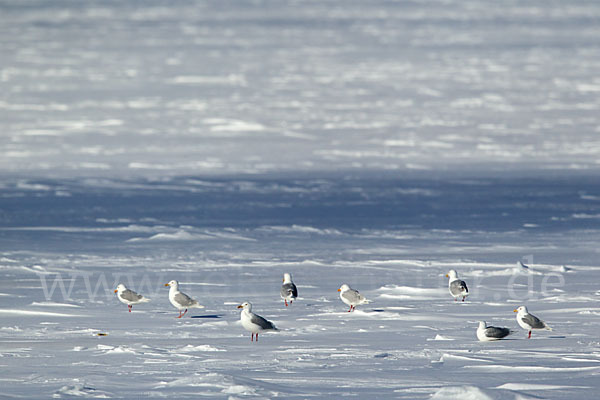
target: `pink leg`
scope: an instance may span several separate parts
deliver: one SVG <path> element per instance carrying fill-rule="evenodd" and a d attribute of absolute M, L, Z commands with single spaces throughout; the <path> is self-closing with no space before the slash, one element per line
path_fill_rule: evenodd
<path fill-rule="evenodd" d="M 132 308 L 132 305 L 128 305 L 129 312 L 131 312 Z"/>
<path fill-rule="evenodd" d="M 531 335 L 532 331 L 530 330 L 529 332 L 528 339 L 532 338 L 531 337 Z"/>
<path fill-rule="evenodd" d="M 465 297 L 463 297 L 462 300 L 463 303 L 465 301 Z"/>
<path fill-rule="evenodd" d="M 183 314 L 182 314 L 181 310 L 179 310 L 180 312 L 179 316 L 176 318 L 182 318 Z"/>
<path fill-rule="evenodd" d="M 256 342 L 258 342 L 258 333 L 256 333 Z"/>
<path fill-rule="evenodd" d="M 252 333 L 251 336 L 251 340 L 253 343 L 254 339 L 254 333 Z"/>
<path fill-rule="evenodd" d="M 347 311 L 350 312 L 352 311 L 352 306 L 349 307 L 351 308 Z"/>
<path fill-rule="evenodd" d="M 286 308 L 288 306 L 287 299 L 284 299 L 285 304 Z"/>

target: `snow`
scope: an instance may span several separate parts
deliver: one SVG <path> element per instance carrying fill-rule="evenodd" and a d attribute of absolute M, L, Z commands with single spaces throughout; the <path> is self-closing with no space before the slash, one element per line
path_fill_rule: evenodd
<path fill-rule="evenodd" d="M 0 6 L 0 396 L 22 398 L 338 398 L 347 396 L 388 399 L 597 399 L 600 368 L 598 257 L 600 234 L 599 133 L 600 3 L 578 0 L 568 2 L 459 0 L 404 2 L 348 0 L 223 2 L 6 0 Z M 240 324 L 238 304 L 250 300 L 256 312 L 276 324 L 280 331 L 262 334 L 256 344 Z M 177 319 L 164 284 L 174 279 L 206 308 Z M 530 340 L 518 326 L 513 310 L 523 304 L 555 330 L 534 332 Z M 502 341 L 482 343 L 475 335 L 479 320 L 518 331 Z M 345 282 L 373 301 L 350 313 L 339 299 L 337 289 Z M 468 283 L 470 294 L 466 302 L 453 302 L 444 275 L 452 268 Z M 128 311 L 113 292 L 119 282 L 153 300 Z M 278 295 L 283 273 L 292 272 L 300 297 L 287 308 Z"/>
<path fill-rule="evenodd" d="M 1 377 L 7 396 L 132 398 L 146 392 L 158 397 L 331 398 L 348 395 L 383 398 L 577 398 L 595 399 L 600 362 L 596 245 L 600 232 L 585 219 L 572 217 L 575 209 L 598 214 L 600 203 L 580 197 L 581 191 L 599 196 L 600 187 L 593 177 L 481 178 L 439 180 L 435 177 L 388 179 L 377 176 L 336 178 L 324 175 L 318 180 L 297 177 L 217 178 L 192 179 L 188 177 L 145 180 L 36 179 L 8 178 L 0 189 L 3 208 L 13 212 L 2 219 L 0 364 L 10 366 Z M 238 304 L 250 300 L 259 314 L 274 322 L 282 331 L 265 334 L 254 344 L 239 322 Z M 169 303 L 164 283 L 177 278 L 186 292 L 206 306 L 179 319 Z M 522 304 L 553 326 L 554 332 L 535 331 L 531 340 L 518 326 L 512 309 Z M 481 343 L 475 336 L 479 320 L 518 331 L 503 341 Z M 128 312 L 112 291 L 121 282 L 153 300 Z M 339 299 L 337 289 L 345 281 L 373 302 L 351 313 Z M 446 272 L 455 268 L 471 289 L 467 302 L 454 302 L 447 290 Z M 301 295 L 289 308 L 283 305 L 278 292 L 284 271 L 292 273 Z M 522 229 L 523 220 L 534 220 L 540 228 Z M 131 240 L 166 234 L 163 240 Z M 57 196 L 58 189 L 70 192 L 70 197 Z"/>

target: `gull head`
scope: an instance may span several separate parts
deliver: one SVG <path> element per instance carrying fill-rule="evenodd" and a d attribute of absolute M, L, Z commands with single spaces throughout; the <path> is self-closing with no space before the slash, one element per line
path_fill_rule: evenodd
<path fill-rule="evenodd" d="M 527 313 L 528 311 L 526 307 L 527 306 L 522 306 L 518 307 L 519 308 L 512 310 L 515 312 L 523 313 Z"/>
<path fill-rule="evenodd" d="M 452 269 L 453 270 L 450 270 L 446 276 L 447 277 L 453 280 L 457 278 L 458 276 L 456 271 Z"/>
<path fill-rule="evenodd" d="M 250 312 L 252 307 L 252 304 L 249 302 L 245 302 L 237 306 L 238 309 L 242 309 L 246 310 Z"/>
<path fill-rule="evenodd" d="M 178 288 L 178 281 L 174 280 L 171 280 L 171 281 L 165 284 L 164 286 L 167 286 L 172 287 L 176 289 Z"/>
<path fill-rule="evenodd" d="M 127 289 L 126 288 L 124 284 L 120 283 L 114 291 L 114 293 L 121 292 L 122 292 Z"/>
<path fill-rule="evenodd" d="M 350 289 L 350 287 L 346 284 L 342 284 L 342 285 L 338 290 L 338 292 L 344 292 Z"/>
<path fill-rule="evenodd" d="M 284 272 L 283 283 L 291 283 L 291 280 L 292 282 L 291 274 L 287 273 L 285 273 Z"/>
<path fill-rule="evenodd" d="M 487 328 L 487 325 L 485 321 L 479 321 L 479 325 L 478 329 L 483 329 Z"/>

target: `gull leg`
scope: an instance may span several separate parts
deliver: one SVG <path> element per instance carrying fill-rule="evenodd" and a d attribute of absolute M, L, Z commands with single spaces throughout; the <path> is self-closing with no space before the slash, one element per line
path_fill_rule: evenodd
<path fill-rule="evenodd" d="M 462 302 L 466 301 L 465 300 L 465 297 L 463 295 Z"/>
<path fill-rule="evenodd" d="M 284 299 L 285 304 L 286 308 L 288 306 L 287 299 Z"/>
<path fill-rule="evenodd" d="M 258 342 L 258 335 L 260 334 L 256 333 L 256 342 Z"/>
<path fill-rule="evenodd" d="M 132 308 L 132 305 L 128 305 L 129 312 L 131 312 Z"/>
<path fill-rule="evenodd" d="M 180 312 L 179 316 L 176 318 L 182 318 L 182 314 L 181 310 L 179 310 Z"/>
<path fill-rule="evenodd" d="M 528 339 L 532 338 L 531 337 L 531 335 L 532 331 L 530 330 L 528 335 Z"/>
<path fill-rule="evenodd" d="M 186 308 L 182 315 L 182 317 L 187 313 L 188 309 Z"/>

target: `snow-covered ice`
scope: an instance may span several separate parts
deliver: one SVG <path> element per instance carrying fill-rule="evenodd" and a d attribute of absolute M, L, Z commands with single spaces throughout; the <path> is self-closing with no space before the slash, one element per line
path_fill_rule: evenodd
<path fill-rule="evenodd" d="M 600 187 L 593 178 L 483 179 L 472 181 L 424 179 L 417 181 L 398 179 L 322 178 L 318 185 L 324 190 L 311 190 L 313 179 L 260 178 L 255 180 L 217 179 L 199 189 L 185 178 L 130 182 L 116 181 L 100 187 L 81 180 L 6 181 L 0 193 L 4 215 L 1 228 L 0 339 L 3 391 L 7 396 L 42 397 L 257 397 L 325 398 L 349 395 L 384 398 L 595 398 L 600 367 L 597 244 L 600 231 L 583 219 L 571 217 L 575 209 L 599 212 L 599 201 L 580 198 L 579 191 L 600 195 Z M 238 304 L 249 300 L 281 330 L 252 343 L 239 321 Z M 175 278 L 206 306 L 177 319 L 169 302 L 164 282 Z M 538 333 L 531 339 L 517 326 L 513 308 L 527 303 L 555 329 Z M 359 288 L 372 302 L 350 314 L 336 292 L 343 281 Z M 153 299 L 128 313 L 113 293 L 119 281 Z M 475 333 L 480 320 L 519 331 L 499 342 L 479 342 Z M 469 283 L 470 295 L 465 302 L 455 302 L 448 293 L 446 271 L 456 269 Z M 290 271 L 301 295 L 290 308 L 280 300 L 281 275 Z M 131 241 L 133 237 L 167 232 L 175 229 L 203 236 L 195 240 Z M 523 228 L 524 220 L 535 222 L 538 228 Z M 58 186 L 70 196 L 56 196 Z"/>
<path fill-rule="evenodd" d="M 457 0 L 408 2 L 343 0 L 308 2 L 269 0 L 230 2 L 6 0 L 0 4 L 0 396 L 11 398 L 334 398 L 345 397 L 423 399 L 596 399 L 600 383 L 599 227 L 600 81 L 600 3 L 582 0 L 564 2 Z M 280 330 L 250 343 L 236 306 L 248 300 Z M 177 319 L 163 283 L 176 280 L 204 306 Z M 518 327 L 513 310 L 524 304 L 554 329 L 535 332 L 531 339 Z M 344 282 L 372 300 L 350 314 L 336 292 Z M 480 321 L 518 331 L 500 341 L 479 342 L 475 332 Z M 153 300 L 127 310 L 113 293 L 119 282 Z M 452 268 L 469 284 L 466 302 L 453 302 L 445 275 Z M 293 275 L 300 296 L 287 308 L 280 298 L 282 273 Z"/>

